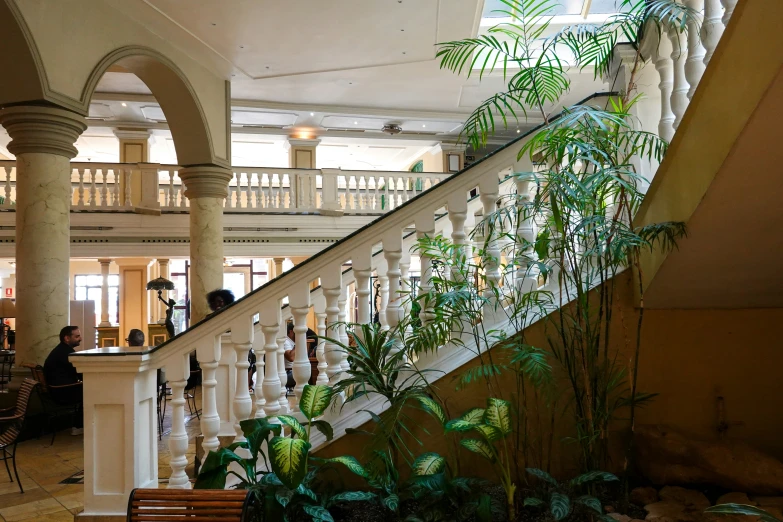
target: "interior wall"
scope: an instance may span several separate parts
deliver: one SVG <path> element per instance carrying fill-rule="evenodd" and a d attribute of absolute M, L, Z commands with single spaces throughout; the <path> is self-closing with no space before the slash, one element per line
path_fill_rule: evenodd
<path fill-rule="evenodd" d="M 444 156 L 442 151 L 438 148 L 435 149 L 439 152 L 427 151 L 410 163 L 406 170 L 410 170 L 414 165 L 420 161 L 423 161 L 423 172 L 434 173 L 438 173 L 443 172 Z"/>
<path fill-rule="evenodd" d="M 696 438 L 717 439 L 718 396 L 724 397 L 727 422 L 740 424 L 730 426 L 727 437 L 740 439 L 783 460 L 783 440 L 779 435 L 783 429 L 783 396 L 778 389 L 780 369 L 783 365 L 783 352 L 779 348 L 778 324 L 783 320 L 783 309 L 741 309 L 737 310 L 646 310 L 642 335 L 638 390 L 659 394 L 650 404 L 637 410 L 637 424 L 665 424 Z M 578 462 L 577 446 L 565 438 L 576 435 L 568 406 L 569 388 L 563 380 L 554 407 L 536 409 L 532 403 L 527 404 L 531 425 L 542 426 L 540 430 L 533 427 L 527 435 L 532 447 L 529 462 L 520 465 L 546 467 L 563 476 L 573 473 Z M 635 345 L 633 335 L 639 311 L 633 306 L 631 276 L 627 272 L 617 276 L 612 328 L 612 350 L 618 354 L 618 364 L 630 366 Z M 478 364 L 475 360 L 435 382 L 438 394 L 445 403 L 452 418 L 473 407 L 483 407 L 488 396 L 486 385 L 481 381 L 458 390 L 460 375 Z M 443 437 L 441 428 L 427 414 L 412 410 L 407 424 L 425 445 L 421 446 L 411 440 L 411 447 L 418 455 L 429 450 L 448 455 L 454 450 L 454 437 Z M 324 456 L 347 454 L 359 457 L 368 440 L 365 435 L 353 434 L 339 439 L 319 452 Z M 459 449 L 461 464 L 480 475 L 491 477 L 491 472 L 481 458 Z M 547 348 L 545 325 L 541 322 L 526 330 L 526 343 Z M 509 376 L 499 380 L 499 388 L 510 394 L 514 393 L 515 383 Z M 623 448 L 627 425 L 617 422 L 616 429 L 618 448 Z M 614 452 L 614 468 L 622 467 L 621 454 Z M 503 360 L 504 354 L 496 349 L 491 351 L 495 361 Z M 367 423 L 359 429 L 372 429 L 372 423 Z"/>

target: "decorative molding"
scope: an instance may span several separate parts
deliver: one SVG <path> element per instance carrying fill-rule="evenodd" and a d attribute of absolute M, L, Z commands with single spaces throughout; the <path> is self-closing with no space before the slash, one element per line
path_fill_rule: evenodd
<path fill-rule="evenodd" d="M 58 108 L 39 106 L 31 106 L 21 105 L 4 108 L 0 110 L 0 121 L 13 140 L 7 145 L 9 152 L 15 155 L 30 153 L 46 153 L 65 157 L 70 159 L 76 156 L 78 152 L 74 144 L 83 131 L 88 127 L 85 118 L 73 112 Z"/>

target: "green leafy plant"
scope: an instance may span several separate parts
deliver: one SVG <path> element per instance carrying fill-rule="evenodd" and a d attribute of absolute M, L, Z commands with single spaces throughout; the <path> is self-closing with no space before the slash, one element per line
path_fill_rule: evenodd
<path fill-rule="evenodd" d="M 524 497 L 523 506 L 530 507 L 545 507 L 549 515 L 557 522 L 567 517 L 576 509 L 582 507 L 587 509 L 591 512 L 603 516 L 603 510 L 601 502 L 598 498 L 589 494 L 582 494 L 586 488 L 598 482 L 618 481 L 617 477 L 613 474 L 601 471 L 592 471 L 565 482 L 559 482 L 547 473 L 539 469 L 529 468 L 525 471 L 539 480 L 539 486 L 534 494 Z M 611 517 L 606 517 L 606 521 L 612 521 Z"/>
<path fill-rule="evenodd" d="M 406 522 L 438 522 L 475 520 L 479 522 L 491 522 L 493 513 L 503 512 L 501 508 L 494 504 L 491 496 L 481 492 L 479 488 L 486 485 L 486 481 L 472 478 L 451 476 L 446 459 L 436 453 L 429 452 L 421 455 L 415 460 L 410 478 L 408 483 L 412 498 L 419 502 L 417 514 L 406 517 Z"/>
<path fill-rule="evenodd" d="M 445 426 L 446 432 L 477 432 L 481 438 L 465 438 L 460 440 L 461 446 L 468 450 L 481 456 L 491 464 L 505 492 L 509 519 L 513 519 L 515 512 L 515 494 L 517 486 L 512 475 L 512 465 L 513 453 L 509 451 L 508 437 L 513 431 L 510 403 L 501 399 L 487 398 L 486 408 L 473 408 L 464 413 L 461 417 L 448 421 Z"/>
<path fill-rule="evenodd" d="M 228 475 L 235 477 L 238 481 L 235 488 L 252 490 L 263 507 L 264 520 L 288 520 L 297 513 L 305 513 L 315 522 L 334 522 L 328 509 L 336 503 L 372 499 L 373 495 L 362 492 L 340 492 L 328 495 L 318 495 L 313 487 L 320 473 L 332 464 L 340 464 L 359 476 L 366 477 L 366 471 L 354 457 L 344 456 L 327 459 L 316 459 L 310 456 L 310 436 L 313 427 L 322 432 L 329 441 L 332 437 L 332 428 L 326 421 L 318 419 L 329 405 L 334 391 L 327 386 L 317 386 L 305 385 L 300 401 L 300 410 L 307 421 L 301 423 L 293 416 L 283 415 L 275 417 L 243 420 L 240 425 L 246 440 L 209 453 L 200 471 L 194 487 L 198 489 L 225 489 Z M 251 456 L 245 457 L 236 452 L 240 447 Z M 283 427 L 290 431 L 290 437 L 283 436 Z M 269 456 L 264 451 L 264 447 L 268 448 Z M 239 466 L 240 473 L 232 465 Z M 258 461 L 260 456 L 263 461 L 263 465 Z"/>
<path fill-rule="evenodd" d="M 705 513 L 720 515 L 736 516 L 741 515 L 754 516 L 759 518 L 763 522 L 781 522 L 781 521 L 764 510 L 754 506 L 732 503 L 725 504 L 721 504 L 710 507 L 705 510 Z"/>

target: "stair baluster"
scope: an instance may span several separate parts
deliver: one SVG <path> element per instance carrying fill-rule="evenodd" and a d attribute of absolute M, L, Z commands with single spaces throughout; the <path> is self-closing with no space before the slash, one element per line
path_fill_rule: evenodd
<path fill-rule="evenodd" d="M 704 60 L 705 50 L 702 44 L 700 34 L 701 20 L 691 17 L 688 22 L 687 29 L 687 39 L 688 55 L 685 64 L 685 74 L 689 87 L 687 96 L 689 100 L 692 98 L 705 69 Z M 684 0 L 685 5 L 700 13 L 702 12 L 704 4 L 704 0 Z"/>
<path fill-rule="evenodd" d="M 655 58 L 655 67 L 659 74 L 660 79 L 659 86 L 661 97 L 661 116 L 658 128 L 658 133 L 660 137 L 668 142 L 670 142 L 674 134 L 674 129 L 673 125 L 675 116 L 671 108 L 671 100 L 673 84 L 673 65 L 671 57 L 672 51 L 672 44 L 668 37 L 664 34 L 660 39 Z"/>
<path fill-rule="evenodd" d="M 705 0 L 704 5 L 704 16 L 701 33 L 702 42 L 705 49 L 704 65 L 707 66 L 711 58 L 724 31 L 724 25 L 722 19 L 722 7 L 719 0 Z"/>
<path fill-rule="evenodd" d="M 198 340 L 196 344 L 197 357 L 202 373 L 202 401 L 201 428 L 203 436 L 202 446 L 205 452 L 218 450 L 219 446 L 218 434 L 220 427 L 220 418 L 217 410 L 216 381 L 216 371 L 219 363 L 221 346 L 219 337 L 207 337 Z"/>
<path fill-rule="evenodd" d="M 685 33 L 680 31 L 675 28 L 669 30 L 668 35 L 672 45 L 673 84 L 671 99 L 672 110 L 675 116 L 673 124 L 674 129 L 677 129 L 688 106 L 689 97 L 688 99 L 689 85 L 686 79 L 685 67 L 688 51 L 686 37 Z"/>
<path fill-rule="evenodd" d="M 248 369 L 250 365 L 248 359 L 249 352 L 254 342 L 254 329 L 251 315 L 239 318 L 231 323 L 230 338 L 236 352 L 236 389 L 233 402 L 233 414 L 235 422 L 234 426 L 236 433 L 235 442 L 245 442 L 246 439 L 240 426 L 240 421 L 251 418 L 253 404 L 249 392 Z"/>
<path fill-rule="evenodd" d="M 188 436 L 185 425 L 185 407 L 186 403 L 184 391 L 190 371 L 189 367 L 188 354 L 179 354 L 167 361 L 165 369 L 172 392 L 171 406 L 172 410 L 172 428 L 169 437 L 170 466 L 172 471 L 167 487 L 171 489 L 192 489 L 188 477 L 185 471 L 188 461 L 186 455 L 188 448 Z"/>
<path fill-rule="evenodd" d="M 339 320 L 339 299 L 341 291 L 342 281 L 341 266 L 337 264 L 326 266 L 321 277 L 321 285 L 325 303 L 326 325 L 326 336 L 332 339 L 339 340 L 339 327 L 336 326 Z M 327 341 L 324 349 L 327 366 L 326 373 L 329 382 L 333 385 L 335 384 L 341 371 L 342 350 L 338 345 L 331 341 Z"/>
<path fill-rule="evenodd" d="M 309 284 L 300 282 L 295 286 L 291 288 L 289 295 L 289 301 L 294 321 L 295 343 L 295 356 L 293 366 L 293 376 L 296 383 L 294 390 L 296 401 L 295 411 L 299 411 L 298 406 L 304 387 L 308 382 L 311 375 L 311 368 L 308 355 L 307 332 L 307 318 L 310 307 L 310 293 Z"/>

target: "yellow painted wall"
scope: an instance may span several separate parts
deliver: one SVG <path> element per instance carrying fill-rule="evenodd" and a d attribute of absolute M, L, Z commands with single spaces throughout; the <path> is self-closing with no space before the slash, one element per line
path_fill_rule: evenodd
<path fill-rule="evenodd" d="M 642 337 L 638 390 L 660 394 L 651 404 L 637 411 L 637 423 L 666 424 L 699 438 L 717 438 L 717 395 L 725 397 L 726 421 L 744 423 L 730 428 L 728 434 L 783 459 L 783 414 L 783 395 L 778 390 L 783 359 L 777 326 L 783 322 L 783 309 L 746 309 L 742 310 L 646 310 Z M 633 305 L 630 273 L 618 275 L 612 328 L 613 350 L 619 350 L 619 364 L 632 364 L 633 333 L 638 315 Z M 564 441 L 564 437 L 574 435 L 572 416 L 567 410 L 568 389 L 562 388 L 557 404 L 551 458 L 552 471 L 562 475 L 572 473 L 576 458 L 576 445 Z M 459 376 L 467 369 L 476 365 L 475 361 L 436 381 L 437 392 L 445 402 L 453 418 L 469 408 L 483 406 L 488 393 L 483 381 L 456 392 Z M 537 466 L 546 465 L 551 431 L 551 409 L 541 408 L 540 425 L 536 407 L 529 403 L 531 424 L 530 439 L 534 449 L 527 465 Z M 411 444 L 415 452 L 435 451 L 448 456 L 450 448 L 440 429 L 433 420 L 413 410 L 408 425 L 426 445 Z M 319 452 L 325 456 L 349 454 L 359 457 L 368 439 L 360 435 L 348 435 Z M 473 473 L 491 477 L 485 462 L 460 449 L 460 461 Z M 526 330 L 526 341 L 536 346 L 547 347 L 543 325 L 539 323 Z M 503 378 L 499 386 L 511 394 L 515 385 L 512 378 Z M 617 423 L 618 433 L 627 433 L 625 424 Z M 621 466 L 620 454 L 615 451 L 615 466 Z M 532 428 L 541 425 L 542 437 Z M 495 358 L 503 355 L 497 350 L 491 350 Z M 544 462 L 535 455 L 539 452 L 544 455 Z"/>
<path fill-rule="evenodd" d="M 410 170 L 414 165 L 420 161 L 423 161 L 424 172 L 437 173 L 444 172 L 444 155 L 442 151 L 438 152 L 434 154 L 428 151 L 417 158 L 405 169 Z"/>

